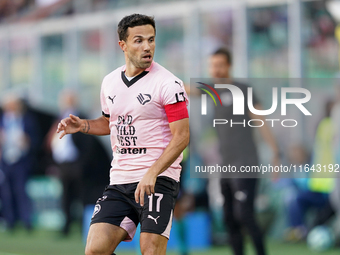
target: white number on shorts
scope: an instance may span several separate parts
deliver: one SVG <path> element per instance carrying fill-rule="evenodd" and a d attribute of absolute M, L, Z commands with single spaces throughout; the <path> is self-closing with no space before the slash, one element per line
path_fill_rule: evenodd
<path fill-rule="evenodd" d="M 152 195 L 148 196 L 149 200 L 149 212 L 152 212 L 153 202 L 153 195 L 156 195 L 154 196 L 158 197 L 156 203 L 156 212 L 160 212 L 160 203 L 163 197 L 163 194 L 159 193 L 155 193 L 155 194 L 150 194 Z"/>

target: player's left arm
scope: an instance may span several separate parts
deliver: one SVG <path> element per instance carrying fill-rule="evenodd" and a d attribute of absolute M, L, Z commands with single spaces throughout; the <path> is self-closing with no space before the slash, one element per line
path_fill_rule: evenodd
<path fill-rule="evenodd" d="M 185 118 L 169 123 L 170 129 L 173 136 L 170 142 L 158 160 L 151 166 L 142 179 L 139 183 L 135 192 L 135 198 L 136 202 L 143 206 L 144 204 L 144 193 L 150 195 L 155 192 L 154 188 L 157 177 L 160 174 L 170 167 L 173 162 L 177 159 L 188 144 L 190 135 L 189 130 L 189 118 Z"/>

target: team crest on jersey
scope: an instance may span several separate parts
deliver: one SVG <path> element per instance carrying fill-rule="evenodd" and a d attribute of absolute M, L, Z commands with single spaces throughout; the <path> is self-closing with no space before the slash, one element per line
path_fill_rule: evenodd
<path fill-rule="evenodd" d="M 151 101 L 151 95 L 149 94 L 144 94 L 140 93 L 137 97 L 138 101 L 143 105 L 144 105 L 149 102 Z"/>
<path fill-rule="evenodd" d="M 101 209 L 101 208 L 100 204 L 96 204 L 94 210 L 92 217 L 92 218 L 97 214 L 98 214 Z"/>

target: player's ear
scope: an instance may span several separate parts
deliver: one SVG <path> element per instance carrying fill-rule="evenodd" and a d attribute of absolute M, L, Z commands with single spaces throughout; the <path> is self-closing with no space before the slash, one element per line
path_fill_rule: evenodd
<path fill-rule="evenodd" d="M 119 43 L 119 45 L 123 52 L 125 52 L 127 45 L 126 47 L 126 42 L 124 40 L 120 40 Z"/>

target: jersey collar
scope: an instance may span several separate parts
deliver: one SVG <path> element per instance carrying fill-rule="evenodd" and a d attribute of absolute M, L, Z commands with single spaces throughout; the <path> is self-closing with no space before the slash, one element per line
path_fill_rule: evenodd
<path fill-rule="evenodd" d="M 129 87 L 133 85 L 136 82 L 147 74 L 152 68 L 154 64 L 154 61 L 152 61 L 151 65 L 141 73 L 129 81 L 126 77 L 125 74 L 126 66 L 125 64 L 122 68 L 121 77 L 126 86 Z"/>

